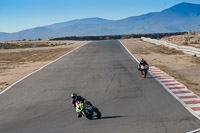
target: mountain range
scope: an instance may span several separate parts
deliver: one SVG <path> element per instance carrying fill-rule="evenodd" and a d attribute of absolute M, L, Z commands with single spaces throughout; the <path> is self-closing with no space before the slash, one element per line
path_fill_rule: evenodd
<path fill-rule="evenodd" d="M 108 35 L 130 34 L 135 33 L 160 33 L 173 32 L 196 31 L 200 31 L 200 5 L 198 4 L 185 3 L 181 3 L 174 6 L 164 10 L 160 12 L 154 12 L 138 16 L 135 16 L 123 19 L 117 20 L 110 20 L 99 18 L 92 18 L 80 19 L 59 23 L 54 24 L 41 27 L 38 27 L 17 32 L 13 33 L 6 33 L 0 32 L 0 41 L 15 40 L 29 39 L 46 38 L 53 37 L 76 36 L 85 36 Z"/>

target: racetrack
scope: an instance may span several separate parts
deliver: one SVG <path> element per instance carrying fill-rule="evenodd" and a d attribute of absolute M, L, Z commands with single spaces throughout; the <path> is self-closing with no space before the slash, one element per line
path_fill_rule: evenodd
<path fill-rule="evenodd" d="M 137 62 L 135 61 L 118 41 L 99 41 L 95 42 L 92 42 L 71 53 L 41 70 L 26 78 L 12 87 L 7 91 L 0 95 L 0 133 L 87 133 L 160 133 L 182 133 L 194 130 L 200 127 L 200 121 L 198 120 L 192 115 L 177 101 L 153 78 L 149 74 L 147 79 L 143 79 L 137 69 Z M 90 101 L 99 108 L 103 115 L 103 118 L 98 120 L 88 120 L 85 118 L 77 119 L 74 108 L 72 107 L 70 95 L 72 92 L 76 92 Z"/>

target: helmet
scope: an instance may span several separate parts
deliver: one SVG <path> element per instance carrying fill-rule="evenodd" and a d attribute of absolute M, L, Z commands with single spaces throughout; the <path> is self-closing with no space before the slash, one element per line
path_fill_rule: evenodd
<path fill-rule="evenodd" d="M 71 96 L 72 99 L 74 99 L 78 96 L 77 95 L 76 93 L 72 93 Z"/>
<path fill-rule="evenodd" d="M 143 57 L 140 62 L 144 62 L 144 61 Z"/>

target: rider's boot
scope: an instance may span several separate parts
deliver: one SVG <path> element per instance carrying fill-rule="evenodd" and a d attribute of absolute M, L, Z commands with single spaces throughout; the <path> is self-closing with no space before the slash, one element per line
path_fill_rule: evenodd
<path fill-rule="evenodd" d="M 80 118 L 83 116 L 79 113 L 77 113 L 77 117 Z"/>

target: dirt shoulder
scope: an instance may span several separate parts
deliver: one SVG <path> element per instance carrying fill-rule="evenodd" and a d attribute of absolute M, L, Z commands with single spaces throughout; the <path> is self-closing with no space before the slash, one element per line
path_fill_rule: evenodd
<path fill-rule="evenodd" d="M 200 96 L 200 57 L 196 57 L 182 53 L 183 52 L 179 51 L 162 46 L 158 46 L 147 42 L 141 41 L 141 39 L 125 39 L 121 41 L 138 60 L 142 58 L 144 58 L 151 66 L 155 66 L 159 68 L 175 78 L 176 79 L 198 95 Z"/>
<path fill-rule="evenodd" d="M 187 33 L 183 35 L 177 35 L 164 37 L 159 40 L 161 40 L 172 43 L 179 45 L 188 46 L 199 48 L 200 48 L 200 32 L 190 32 L 188 33 Z"/>
<path fill-rule="evenodd" d="M 43 41 L 38 43 L 33 41 L 31 41 L 31 45 L 29 42 L 29 44 L 27 43 L 26 47 L 21 47 L 23 44 L 25 42 L 17 42 L 17 45 L 14 49 L 0 49 L 0 91 L 4 89 L 16 81 L 36 70 L 48 63 L 67 53 L 80 46 L 88 42 L 83 41 L 57 41 L 47 42 Z M 34 47 L 28 48 L 26 48 L 31 46 L 36 43 L 39 44 L 43 43 L 41 47 L 39 47 L 34 45 Z M 18 46 L 18 45 L 22 45 L 20 46 Z"/>

